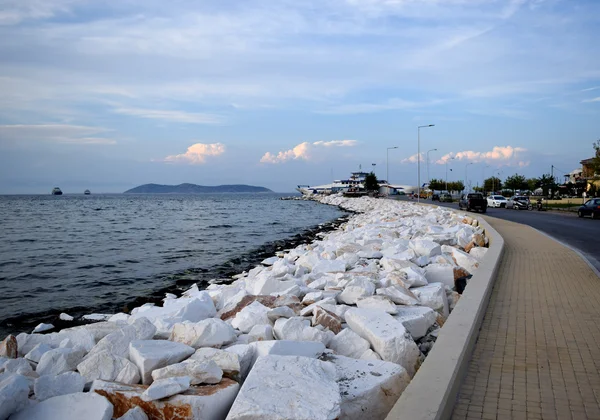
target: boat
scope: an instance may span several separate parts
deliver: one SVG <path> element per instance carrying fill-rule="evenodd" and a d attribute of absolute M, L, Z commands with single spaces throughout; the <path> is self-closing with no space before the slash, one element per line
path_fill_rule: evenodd
<path fill-rule="evenodd" d="M 89 189 L 87 189 L 84 191 L 84 195 L 90 195 L 91 193 Z"/>
<path fill-rule="evenodd" d="M 60 188 L 58 187 L 54 187 L 52 190 L 51 194 L 54 195 L 61 195 L 63 194 Z"/>

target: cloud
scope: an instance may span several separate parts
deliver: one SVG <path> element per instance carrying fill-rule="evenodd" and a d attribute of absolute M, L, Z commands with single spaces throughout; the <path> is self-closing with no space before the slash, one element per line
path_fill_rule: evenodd
<path fill-rule="evenodd" d="M 120 114 L 133 116 L 142 118 L 163 120 L 166 121 L 182 123 L 203 124 L 219 124 L 223 122 L 223 118 L 221 116 L 210 114 L 183 112 L 185 111 L 161 110 L 154 110 L 138 108 L 117 108 L 113 111 Z"/>
<path fill-rule="evenodd" d="M 226 148 L 224 144 L 220 143 L 207 144 L 197 143 L 189 147 L 185 153 L 177 155 L 173 155 L 167 156 L 164 160 L 165 162 L 176 163 L 198 164 L 202 164 L 206 162 L 206 158 L 210 156 L 218 156 L 225 153 Z"/>
<path fill-rule="evenodd" d="M 299 144 L 293 148 L 285 151 L 281 151 L 276 154 L 266 152 L 261 159 L 260 162 L 273 164 L 282 163 L 291 160 L 304 160 L 308 161 L 313 159 L 319 154 L 327 149 L 335 147 L 351 147 L 356 146 L 358 142 L 355 140 L 335 140 L 327 142 L 319 141 L 313 143 L 305 142 Z"/>
<path fill-rule="evenodd" d="M 36 141 L 69 144 L 86 144 L 90 145 L 95 144 L 110 145 L 118 143 L 113 139 L 94 136 L 111 130 L 105 128 L 63 124 L 49 124 L 27 125 L 0 125 L 0 142 L 5 141 L 18 142 L 25 141 L 32 142 Z"/>
<path fill-rule="evenodd" d="M 392 98 L 379 103 L 360 103 L 335 105 L 318 112 L 322 114 L 331 114 L 335 115 L 356 114 L 373 113 L 392 110 L 403 110 L 421 108 L 443 104 L 444 100 L 433 100 L 420 102 L 414 101 L 409 101 L 397 98 Z"/>
<path fill-rule="evenodd" d="M 600 102 L 600 97 L 595 97 L 597 98 L 594 98 L 582 101 L 583 102 L 585 103 Z"/>
<path fill-rule="evenodd" d="M 51 18 L 58 14 L 67 13 L 72 5 L 81 0 L 3 0 L 2 5 L 2 10 L 0 10 L 0 25 L 14 25 L 26 20 L 41 19 Z"/>
<path fill-rule="evenodd" d="M 520 166 L 527 166 L 530 162 L 519 161 L 519 159 L 523 153 L 527 152 L 527 149 L 521 147 L 503 146 L 494 146 L 491 151 L 483 152 L 470 151 L 452 152 L 445 155 L 435 162 L 437 164 L 444 164 L 452 159 L 457 160 L 461 160 L 478 163 L 479 162 L 507 164 L 516 164 Z"/>

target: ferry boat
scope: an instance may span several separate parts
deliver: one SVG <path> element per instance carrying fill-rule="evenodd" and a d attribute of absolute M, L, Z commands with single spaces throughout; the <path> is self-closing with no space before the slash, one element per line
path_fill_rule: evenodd
<path fill-rule="evenodd" d="M 84 191 L 84 195 L 90 195 L 91 193 L 89 189 L 87 189 Z"/>
<path fill-rule="evenodd" d="M 364 184 L 366 177 L 369 173 L 360 171 L 356 172 L 352 172 L 350 177 L 348 179 L 338 180 L 334 180 L 333 183 L 325 184 L 316 186 L 302 185 L 298 185 L 296 189 L 298 191 L 303 195 L 318 194 L 325 194 L 346 193 L 350 191 L 357 191 L 364 190 Z M 386 181 L 380 180 L 379 183 L 386 183 Z"/>
<path fill-rule="evenodd" d="M 54 195 L 61 195 L 63 194 L 59 187 L 54 187 L 52 190 L 51 194 Z"/>

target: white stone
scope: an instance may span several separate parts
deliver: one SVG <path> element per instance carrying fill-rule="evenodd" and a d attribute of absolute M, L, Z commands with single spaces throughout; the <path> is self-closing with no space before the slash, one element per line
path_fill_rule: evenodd
<path fill-rule="evenodd" d="M 113 412 L 113 407 L 106 398 L 95 393 L 74 393 L 50 398 L 35 405 L 32 405 L 12 416 L 10 420 L 111 420 Z"/>
<path fill-rule="evenodd" d="M 327 277 L 323 276 L 309 283 L 307 286 L 312 289 L 316 289 L 323 290 L 325 287 L 327 283 L 328 279 Z"/>
<path fill-rule="evenodd" d="M 129 410 L 122 416 L 115 420 L 148 420 L 148 417 L 144 411 L 138 406 L 135 407 Z"/>
<path fill-rule="evenodd" d="M 300 315 L 303 316 L 307 316 L 312 315 L 314 309 L 318 306 L 325 307 L 326 305 L 330 305 L 335 306 L 336 302 L 336 298 L 326 298 L 307 306 L 300 311 Z"/>
<path fill-rule="evenodd" d="M 117 323 L 128 323 L 129 320 L 131 316 L 128 314 L 121 312 L 111 316 L 108 320 L 108 322 Z"/>
<path fill-rule="evenodd" d="M 248 340 L 249 343 L 257 341 L 273 340 L 273 328 L 270 324 L 268 325 L 256 325 L 252 328 L 248 334 L 249 337 Z"/>
<path fill-rule="evenodd" d="M 156 328 L 147 318 L 139 318 L 134 320 L 132 324 L 124 327 L 107 335 L 98 342 L 91 350 L 85 358 L 88 358 L 103 351 L 107 351 L 112 354 L 121 357 L 128 357 L 129 353 L 129 344 L 134 340 L 147 340 L 152 338 L 156 332 Z"/>
<path fill-rule="evenodd" d="M 75 318 L 65 313 L 62 313 L 59 315 L 59 319 L 63 321 L 73 321 L 74 319 Z"/>
<path fill-rule="evenodd" d="M 250 345 L 254 348 L 253 357 L 250 366 L 254 364 L 258 357 L 269 355 L 294 356 L 299 356 L 312 358 L 316 358 L 322 355 L 325 350 L 325 346 L 320 342 L 300 341 L 278 340 L 255 342 Z"/>
<path fill-rule="evenodd" d="M 33 333 L 38 333 L 50 330 L 55 328 L 53 324 L 49 324 L 41 323 L 34 328 Z"/>
<path fill-rule="evenodd" d="M 20 334 L 17 337 L 19 354 L 24 355 L 30 351 L 36 346 L 41 343 L 46 344 L 54 348 L 58 347 L 63 340 L 68 339 L 72 342 L 73 347 L 77 347 L 89 352 L 96 343 L 93 334 L 82 328 L 74 329 L 69 328 L 56 333 L 42 334 Z"/>
<path fill-rule="evenodd" d="M 248 376 L 227 416 L 227 420 L 252 419 L 336 419 L 341 415 L 340 406 L 341 400 L 336 379 L 336 370 L 331 363 L 304 357 L 280 356 L 269 355 L 259 358 Z"/>
<path fill-rule="evenodd" d="M 335 334 L 330 331 L 322 331 L 314 327 L 310 327 L 310 321 L 300 317 L 288 318 L 290 319 L 281 318 L 277 320 L 274 329 L 274 333 L 278 340 L 301 341 L 317 341 L 322 343 L 326 346 L 335 335 Z"/>
<path fill-rule="evenodd" d="M 120 329 L 124 326 L 123 323 L 110 322 L 99 322 L 63 329 L 58 335 L 66 334 L 63 338 L 68 338 L 75 342 L 80 341 L 84 338 L 91 343 L 91 346 L 85 346 L 88 351 L 99 341 L 107 335 Z M 91 336 L 92 340 L 87 339 L 87 336 Z M 81 343 L 77 343 L 76 345 L 81 345 Z M 61 339 L 57 341 L 63 341 Z"/>
<path fill-rule="evenodd" d="M 135 340 L 130 343 L 129 354 L 129 358 L 138 368 L 142 378 L 142 383 L 147 385 L 152 382 L 152 371 L 166 366 L 172 364 L 180 362 L 195 353 L 195 349 L 182 343 L 164 340 Z M 93 378 L 98 379 L 111 380 L 106 378 Z"/>
<path fill-rule="evenodd" d="M 44 343 L 40 343 L 37 345 L 27 353 L 24 357 L 26 359 L 36 363 L 39 363 L 40 359 L 41 359 L 42 355 L 48 351 L 52 350 L 52 347 L 49 345 Z"/>
<path fill-rule="evenodd" d="M 417 340 L 425 336 L 430 327 L 436 322 L 438 315 L 439 314 L 432 309 L 424 306 L 418 306 L 410 307 L 404 306 L 406 307 L 398 307 L 398 313 L 393 317 L 397 320 L 400 321 L 413 338 L 413 339 Z"/>
<path fill-rule="evenodd" d="M 195 348 L 206 347 L 212 347 L 219 348 L 227 344 L 235 342 L 237 337 L 235 331 L 232 326 L 219 319 L 211 318 L 195 323 L 181 323 L 175 324 L 169 340 L 179 342 Z"/>
<path fill-rule="evenodd" d="M 382 360 L 381 356 L 379 356 L 379 354 L 370 349 L 367 349 L 359 358 L 359 359 L 366 360 Z"/>
<path fill-rule="evenodd" d="M 144 391 L 141 397 L 142 401 L 151 401 L 160 399 L 181 393 L 190 388 L 190 377 L 184 376 L 178 376 L 176 377 L 171 377 L 163 379 L 157 379 Z"/>
<path fill-rule="evenodd" d="M 431 264 L 425 268 L 425 277 L 429 283 L 434 283 L 438 282 L 451 287 L 454 287 L 454 267 L 448 264 L 443 264 L 435 263 Z"/>
<path fill-rule="evenodd" d="M 8 374 L 18 374 L 29 377 L 34 377 L 34 378 L 39 376 L 33 369 L 31 364 L 26 359 L 20 358 L 15 359 L 9 359 L 3 363 L 0 369 L 1 371 L 2 369 Z"/>
<path fill-rule="evenodd" d="M 140 376 L 138 368 L 129 360 L 111 353 L 105 350 L 94 354 L 77 365 L 77 369 L 82 376 L 89 382 L 98 379 L 112 381 L 119 379 L 120 382 L 134 384 L 140 382 Z"/>
<path fill-rule="evenodd" d="M 455 262 L 466 270 L 471 274 L 473 274 L 479 266 L 479 262 L 477 258 L 465 252 L 453 247 L 447 246 L 442 246 L 442 252 L 449 254 L 452 256 Z"/>
<path fill-rule="evenodd" d="M 410 376 L 414 375 L 420 354 L 419 350 L 412 338 L 401 323 L 388 314 L 382 311 L 358 308 L 349 310 L 346 314 L 346 321 L 349 327 L 360 336 L 370 342 L 373 349 L 381 356 L 383 360 L 388 361 L 402 365 L 408 372 Z"/>
<path fill-rule="evenodd" d="M 377 289 L 377 295 L 386 296 L 390 298 L 394 303 L 401 305 L 417 305 L 420 303 L 419 300 L 410 290 L 398 285 L 394 285 L 386 288 Z"/>
<path fill-rule="evenodd" d="M 288 318 L 296 316 L 296 314 L 290 307 L 286 306 L 281 306 L 272 309 L 267 312 L 267 316 L 270 321 L 273 322 L 280 318 Z"/>
<path fill-rule="evenodd" d="M 424 270 L 416 266 L 412 266 L 414 267 L 403 268 L 401 271 L 405 273 L 407 277 L 405 281 L 408 287 L 415 287 L 424 286 L 428 284 L 428 282 L 424 274 Z"/>
<path fill-rule="evenodd" d="M 58 375 L 65 372 L 75 370 L 85 354 L 84 350 L 68 348 L 58 348 L 46 352 L 42 355 L 35 371 L 40 375 Z"/>
<path fill-rule="evenodd" d="M 238 312 L 231 322 L 232 326 L 244 333 L 248 333 L 255 325 L 270 324 L 270 321 L 267 315 L 270 309 L 256 300 Z"/>
<path fill-rule="evenodd" d="M 370 344 L 368 341 L 361 337 L 349 328 L 346 328 L 336 335 L 329 343 L 328 347 L 340 355 L 353 358 L 360 358 L 364 352 L 370 348 Z"/>
<path fill-rule="evenodd" d="M 414 250 L 417 255 L 421 256 L 432 257 L 436 255 L 441 255 L 441 247 L 436 243 L 432 241 L 424 239 L 414 239 L 416 240 L 411 240 L 409 246 Z"/>
<path fill-rule="evenodd" d="M 153 371 L 152 376 L 152 380 L 159 380 L 174 377 L 188 376 L 191 384 L 195 385 L 204 383 L 209 384 L 216 384 L 220 382 L 224 373 L 215 362 L 211 360 L 206 361 L 202 361 L 190 359 L 180 363 L 170 365 Z"/>
<path fill-rule="evenodd" d="M 395 304 L 394 304 L 389 296 L 379 295 L 364 298 L 357 300 L 356 304 L 358 308 L 375 309 L 382 310 L 390 314 L 397 314 L 397 309 Z"/>
<path fill-rule="evenodd" d="M 319 273 L 346 272 L 346 262 L 342 260 L 321 260 L 315 264 L 311 271 L 314 274 Z"/>
<path fill-rule="evenodd" d="M 240 371 L 240 356 L 235 348 L 244 347 L 243 345 L 231 346 L 225 350 L 210 348 L 200 348 L 191 356 L 189 360 L 196 360 L 200 362 L 211 361 L 215 362 L 218 367 L 223 370 L 224 373 L 232 375 L 238 374 Z M 250 345 L 245 347 L 252 352 Z M 248 359 L 248 363 L 252 360 L 251 354 Z M 242 354 L 245 352 L 239 352 Z"/>
<path fill-rule="evenodd" d="M 449 310 L 447 298 L 444 285 L 441 283 L 432 283 L 426 286 L 411 289 L 414 294 L 418 297 L 422 305 L 429 307 L 445 317 L 449 316 Z"/>
<path fill-rule="evenodd" d="M 276 256 L 275 256 L 264 259 L 261 263 L 262 264 L 267 266 L 271 266 L 275 263 L 280 260 L 280 258 Z"/>
<path fill-rule="evenodd" d="M 38 401 L 42 401 L 57 396 L 81 392 L 83 391 L 86 381 L 78 372 L 66 372 L 59 375 L 44 375 L 35 380 L 34 389 L 35 396 Z"/>
<path fill-rule="evenodd" d="M 482 261 L 486 254 L 489 249 L 490 248 L 482 247 L 474 247 L 470 250 L 469 254 L 475 258 L 479 261 Z"/>
<path fill-rule="evenodd" d="M 347 304 L 351 305 L 356 304 L 357 300 L 365 297 L 372 296 L 375 292 L 375 286 L 372 281 L 365 277 L 359 277 L 349 282 L 341 293 L 337 297 L 338 302 Z"/>
<path fill-rule="evenodd" d="M 319 292 L 311 292 L 306 294 L 302 300 L 303 305 L 309 305 L 323 299 L 324 295 L 322 291 L 317 291 Z"/>
<path fill-rule="evenodd" d="M 82 316 L 83 321 L 84 320 L 91 321 L 105 321 L 109 319 L 113 314 L 87 314 Z"/>
<path fill-rule="evenodd" d="M 28 402 L 28 396 L 30 391 L 29 382 L 24 376 L 17 374 L 12 374 L 0 381 L 0 419 L 5 420 L 14 413 L 26 407 Z"/>

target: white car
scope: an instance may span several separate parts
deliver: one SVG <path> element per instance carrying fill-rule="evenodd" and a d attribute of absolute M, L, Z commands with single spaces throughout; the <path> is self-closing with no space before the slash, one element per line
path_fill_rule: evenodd
<path fill-rule="evenodd" d="M 491 195 L 493 196 L 488 196 L 487 199 L 488 207 L 505 208 L 506 208 L 507 200 L 504 196 L 498 195 Z"/>

